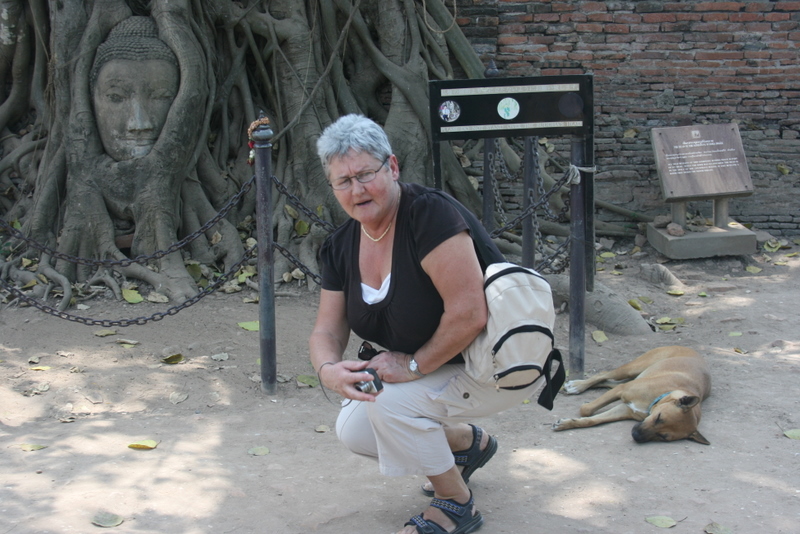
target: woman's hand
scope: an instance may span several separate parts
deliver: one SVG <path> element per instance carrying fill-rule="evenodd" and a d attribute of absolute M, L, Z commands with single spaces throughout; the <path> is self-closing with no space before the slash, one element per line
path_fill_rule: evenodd
<path fill-rule="evenodd" d="M 379 353 L 368 362 L 368 366 L 375 369 L 383 382 L 390 383 L 398 383 L 416 380 L 418 377 L 411 372 L 408 365 L 412 355 L 407 354 L 395 351 L 387 351 Z"/>
<path fill-rule="evenodd" d="M 355 384 L 362 381 L 370 381 L 374 378 L 371 374 L 362 371 L 368 366 L 372 367 L 371 362 L 367 361 L 344 360 L 339 362 L 328 364 L 323 364 L 318 372 L 322 385 L 332 391 L 346 398 L 363 401 L 374 402 L 376 397 L 380 392 L 373 394 L 363 393 L 355 387 Z"/>

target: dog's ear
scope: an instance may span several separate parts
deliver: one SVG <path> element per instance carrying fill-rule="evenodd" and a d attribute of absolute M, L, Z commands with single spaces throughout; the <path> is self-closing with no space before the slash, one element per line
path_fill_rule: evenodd
<path fill-rule="evenodd" d="M 698 432 L 700 431 L 695 431 L 688 435 L 687 439 L 706 445 L 710 445 L 710 442 L 703 436 Z"/>
<path fill-rule="evenodd" d="M 678 402 L 679 406 L 685 411 L 693 407 L 699 403 L 701 399 L 697 396 L 683 396 Z"/>

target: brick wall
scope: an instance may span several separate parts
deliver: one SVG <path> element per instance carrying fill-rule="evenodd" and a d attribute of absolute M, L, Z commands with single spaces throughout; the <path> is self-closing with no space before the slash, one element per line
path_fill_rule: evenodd
<path fill-rule="evenodd" d="M 709 2 L 705 1 L 569 1 L 457 0 L 457 21 L 484 62 L 494 59 L 503 76 L 534 76 L 564 74 L 593 74 L 595 87 L 595 160 L 598 170 L 595 189 L 597 198 L 652 215 L 669 212 L 662 199 L 650 141 L 650 128 L 705 123 L 738 122 L 755 190 L 754 195 L 730 202 L 730 214 L 740 221 L 784 236 L 800 235 L 800 1 Z M 689 209 L 711 214 L 711 202 L 690 203 Z M 613 220 L 619 217 L 608 213 L 597 213 L 600 219 Z"/>

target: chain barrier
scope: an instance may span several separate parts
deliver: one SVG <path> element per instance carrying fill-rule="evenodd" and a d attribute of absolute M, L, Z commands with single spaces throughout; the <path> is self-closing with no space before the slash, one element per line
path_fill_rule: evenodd
<path fill-rule="evenodd" d="M 330 233 L 334 231 L 337 228 L 329 222 L 322 219 L 318 216 L 309 208 L 304 205 L 301 200 L 290 192 L 288 190 L 284 184 L 282 184 L 273 174 L 272 179 L 278 191 L 286 196 L 291 204 L 308 216 L 311 220 L 319 225 Z"/>
<path fill-rule="evenodd" d="M 251 188 L 255 180 L 255 175 L 242 187 L 217 214 L 200 228 L 164 250 L 157 251 L 149 255 L 143 255 L 122 260 L 91 260 L 62 253 L 27 237 L 4 220 L 0 218 L 0 227 L 16 238 L 24 242 L 31 247 L 55 258 L 64 260 L 71 263 L 89 266 L 108 267 L 126 267 L 136 263 L 143 264 L 151 260 L 162 258 L 181 249 L 202 235 L 226 216 L 230 211 Z"/>
<path fill-rule="evenodd" d="M 511 221 L 506 222 L 497 185 L 498 180 L 494 180 L 495 196 L 498 211 L 505 224 L 491 233 L 490 237 L 495 238 L 517 226 L 524 218 L 531 216 L 534 222 L 537 248 L 542 260 L 536 268 L 540 270 L 549 269 L 560 273 L 568 266 L 566 261 L 561 266 L 554 265 L 569 247 L 571 239 L 567 238 L 554 252 L 548 254 L 543 245 L 537 211 L 541 207 L 549 220 L 564 220 L 569 209 L 569 198 L 565 199 L 565 204 L 558 214 L 554 213 L 549 206 L 549 199 L 565 185 L 580 179 L 580 170 L 593 173 L 593 169 L 583 169 L 571 165 L 549 191 L 545 191 L 543 180 L 537 180 L 539 201 L 534 203 L 533 192 L 528 190 L 530 205 Z M 247 249 L 241 259 L 230 269 L 196 295 L 164 311 L 147 316 L 117 320 L 88 318 L 61 311 L 26 295 L 23 291 L 0 279 L 0 287 L 23 302 L 55 317 L 90 326 L 113 327 L 125 327 L 133 325 L 142 325 L 174 315 L 198 302 L 215 291 L 237 273 L 252 257 L 257 249 L 257 245 Z M 126 260 L 90 260 L 62 253 L 27 237 L 0 218 L 0 228 L 33 248 L 58 259 L 89 266 L 122 267 L 161 258 L 182 248 L 201 236 L 227 215 L 230 211 L 252 187 L 255 180 L 253 175 L 215 216 L 200 228 L 164 250 Z M 330 233 L 337 229 L 334 225 L 318 216 L 273 175 L 272 180 L 279 192 L 284 195 L 291 204 L 303 213 L 312 221 Z M 321 277 L 304 264 L 285 247 L 273 242 L 273 247 L 318 285 L 322 284 Z M 499 142 L 495 140 L 496 152 L 489 155 L 490 169 L 493 176 L 498 173 L 511 180 L 517 180 L 518 176 L 512 175 L 502 158 L 495 157 L 499 150 Z M 535 150 L 533 164 L 538 166 L 538 154 Z"/>
<path fill-rule="evenodd" d="M 233 277 L 250 258 L 257 245 L 246 250 L 242 258 L 227 272 L 222 275 L 213 283 L 202 290 L 196 295 L 162 312 L 157 312 L 149 316 L 145 316 L 129 319 L 123 319 L 115 320 L 86 318 L 58 310 L 26 295 L 21 291 L 0 279 L 0 286 L 16 297 L 41 311 L 59 318 L 89 326 L 101 326 L 106 328 L 115 327 L 125 327 L 135 325 L 144 325 L 150 322 L 158 321 L 168 316 L 174 315 L 181 311 L 195 304 L 218 289 L 223 284 Z"/>

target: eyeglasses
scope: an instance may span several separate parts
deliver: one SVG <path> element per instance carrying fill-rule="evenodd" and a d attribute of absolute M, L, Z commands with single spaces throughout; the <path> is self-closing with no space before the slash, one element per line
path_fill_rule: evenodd
<path fill-rule="evenodd" d="M 353 178 L 354 179 L 362 184 L 368 183 L 375 179 L 377 174 L 386 164 L 391 155 L 386 157 L 379 167 L 376 170 L 363 172 L 358 174 L 337 179 L 329 184 L 333 189 L 338 191 L 345 190 L 351 187 Z"/>

